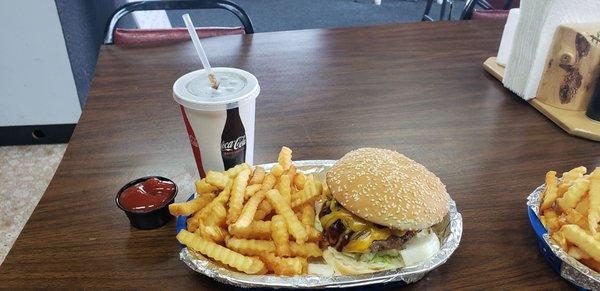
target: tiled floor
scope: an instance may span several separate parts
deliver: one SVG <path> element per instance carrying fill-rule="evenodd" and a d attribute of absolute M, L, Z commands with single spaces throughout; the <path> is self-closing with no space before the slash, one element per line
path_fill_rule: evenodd
<path fill-rule="evenodd" d="M 66 148 L 66 143 L 56 145 L 44 145 L 0 147 L 0 260 L 1 264 L 44 192 L 53 176 Z"/>

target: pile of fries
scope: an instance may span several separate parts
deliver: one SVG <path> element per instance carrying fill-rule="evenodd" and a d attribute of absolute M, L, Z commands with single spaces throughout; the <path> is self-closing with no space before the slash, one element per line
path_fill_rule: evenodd
<path fill-rule="evenodd" d="M 328 189 L 312 175 L 308 176 L 297 171 L 292 161 L 292 151 L 284 146 L 279 153 L 278 162 L 268 173 L 261 167 L 252 167 L 246 164 L 238 165 L 224 172 L 209 171 L 205 178 L 196 182 L 196 198 L 187 202 L 170 204 L 169 209 L 171 214 L 188 216 L 187 229 L 179 232 L 177 239 L 189 249 L 247 274 L 263 274 L 270 273 L 289 276 L 307 274 L 308 257 L 319 257 L 323 254 L 318 244 L 322 239 L 322 233 L 315 229 L 315 203 Z"/>
<path fill-rule="evenodd" d="M 579 167 L 563 174 L 560 180 L 556 176 L 557 172 L 551 171 L 546 174 L 543 202 L 540 207 L 540 219 L 554 241 L 560 245 L 568 254 L 594 270 L 600 272 L 600 233 L 597 226 L 600 221 L 600 166 L 587 176 L 587 168 Z"/>

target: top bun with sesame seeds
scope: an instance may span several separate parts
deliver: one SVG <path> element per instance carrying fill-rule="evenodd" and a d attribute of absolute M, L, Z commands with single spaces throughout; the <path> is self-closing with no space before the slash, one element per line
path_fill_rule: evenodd
<path fill-rule="evenodd" d="M 449 197 L 444 185 L 437 176 L 428 170 L 422 165 L 395 151 L 375 148 L 361 148 L 348 153 L 339 160 L 326 174 L 326 181 L 332 195 L 345 209 L 364 220 L 394 229 L 405 230 L 418 230 L 425 229 L 442 221 L 448 212 Z"/>

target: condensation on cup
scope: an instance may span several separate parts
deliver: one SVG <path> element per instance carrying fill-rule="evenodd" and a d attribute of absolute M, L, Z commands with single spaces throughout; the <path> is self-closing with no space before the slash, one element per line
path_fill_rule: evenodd
<path fill-rule="evenodd" d="M 255 101 L 260 92 L 260 88 L 256 77 L 250 73 L 239 69 L 218 67 L 213 69 L 219 81 L 219 86 L 217 90 L 211 88 L 208 79 L 208 73 L 204 70 L 193 71 L 181 77 L 174 83 L 173 94 L 175 101 L 179 104 L 191 144 L 192 150 L 200 176 L 204 177 L 208 170 L 223 171 L 243 162 L 253 164 L 255 116 Z"/>

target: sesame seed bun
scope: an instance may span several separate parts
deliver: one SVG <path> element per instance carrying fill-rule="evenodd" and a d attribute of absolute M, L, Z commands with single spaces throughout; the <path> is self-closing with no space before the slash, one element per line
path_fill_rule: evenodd
<path fill-rule="evenodd" d="M 348 153 L 339 160 L 326 174 L 326 181 L 334 197 L 345 209 L 366 220 L 377 224 L 396 229 L 409 230 L 415 230 L 424 229 L 440 222 L 448 212 L 449 196 L 446 191 L 445 186 L 437 176 L 418 163 L 395 151 L 375 148 L 361 148 Z"/>

